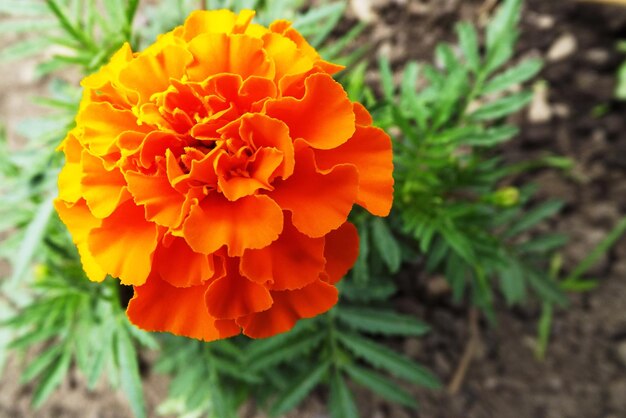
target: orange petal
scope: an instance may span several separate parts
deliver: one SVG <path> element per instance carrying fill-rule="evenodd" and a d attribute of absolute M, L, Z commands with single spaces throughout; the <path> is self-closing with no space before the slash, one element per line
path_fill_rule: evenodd
<path fill-rule="evenodd" d="M 206 286 L 202 285 L 183 288 L 174 287 L 157 277 L 151 276 L 144 285 L 135 287 L 135 294 L 128 305 L 127 314 L 131 322 L 140 328 L 148 331 L 169 332 L 174 334 L 207 341 L 212 341 L 233 336 L 239 334 L 240 330 L 234 321 L 217 320 L 209 315 L 205 305 L 204 296 Z"/>
<path fill-rule="evenodd" d="M 235 24 L 236 15 L 231 10 L 221 9 L 223 10 L 207 11 L 199 10 L 193 11 L 185 21 L 184 26 L 183 38 L 187 41 L 189 41 L 199 35 L 207 33 L 224 33 L 224 34 L 232 32 Z"/>
<path fill-rule="evenodd" d="M 350 140 L 336 149 L 316 151 L 315 157 L 319 168 L 329 169 L 338 164 L 347 163 L 356 165 L 359 176 L 359 188 L 357 196 L 357 203 L 365 208 L 374 215 L 385 216 L 389 214 L 393 200 L 393 167 L 391 141 L 388 135 L 380 128 L 369 126 L 358 126 L 356 132 Z"/>
<path fill-rule="evenodd" d="M 257 148 L 265 147 L 274 148 L 280 151 L 283 157 L 281 168 L 276 174 L 280 176 L 284 179 L 288 178 L 293 172 L 295 163 L 293 142 L 289 134 L 289 129 L 285 123 L 279 120 L 271 118 L 262 114 L 255 113 L 244 115 L 241 119 L 241 125 L 240 132 L 242 137 Z"/>
<path fill-rule="evenodd" d="M 88 240 L 89 248 L 98 264 L 111 275 L 120 279 L 123 284 L 142 285 L 150 273 L 153 253 L 156 247 L 158 233 L 157 226 L 145 220 L 143 208 L 137 206 L 131 199 L 120 206 L 107 218 L 103 220 L 101 226 L 92 230 L 89 234 Z"/>
<path fill-rule="evenodd" d="M 296 165 L 294 173 L 289 179 L 283 182 L 274 181 L 275 190 L 269 195 L 283 208 L 292 212 L 294 225 L 301 232 L 311 237 L 320 237 L 337 228 L 346 221 L 356 197 L 358 185 L 358 175 L 353 165 L 339 165 L 326 172 L 318 171 L 313 160 L 313 152 L 306 147 L 296 151 Z"/>
<path fill-rule="evenodd" d="M 245 249 L 256 249 L 265 247 L 277 238 L 283 228 L 283 214 L 279 206 L 269 197 L 262 195 L 247 196 L 232 202 L 217 194 L 213 193 L 205 198 L 200 204 L 193 207 L 187 219 L 183 225 L 183 235 L 193 250 L 200 253 L 209 254 L 214 252 L 224 245 L 227 246 L 229 256 L 241 256 Z"/>
<path fill-rule="evenodd" d="M 186 66 L 192 63 L 193 58 L 189 51 L 180 46 L 174 45 L 167 45 L 156 54 L 142 53 L 126 65 L 119 75 L 120 82 L 128 89 L 135 91 L 139 94 L 139 103 L 147 103 L 155 92 L 162 92 L 166 90 L 170 84 L 170 77 L 179 81 L 185 73 Z"/>
<path fill-rule="evenodd" d="M 115 167 L 111 170 L 107 170 L 102 159 L 94 156 L 85 150 L 82 155 L 82 168 L 83 174 L 80 180 L 82 193 L 85 200 L 93 215 L 99 218 L 104 218 L 108 216 L 122 203 L 131 198 L 126 187 L 126 182 L 119 168 Z"/>
<path fill-rule="evenodd" d="M 154 267 L 162 279 L 166 281 L 171 285 L 177 287 L 185 287 L 196 286 L 213 277 L 215 273 L 215 269 L 212 255 L 199 254 L 192 250 L 183 238 L 176 237 L 172 237 L 168 245 L 162 244 L 157 247 L 154 256 Z"/>
<path fill-rule="evenodd" d="M 253 314 L 237 319 L 237 323 L 243 327 L 244 334 L 253 338 L 265 338 L 290 330 L 299 319 L 313 317 L 329 310 L 335 305 L 338 299 L 338 293 L 336 287 L 319 280 L 301 289 L 270 292 L 274 301 L 271 308 L 265 311 Z"/>
<path fill-rule="evenodd" d="M 230 259 L 228 262 L 228 273 L 226 276 L 216 280 L 211 283 L 208 288 L 205 297 L 207 309 L 210 315 L 222 319 L 234 319 L 239 317 L 266 310 L 272 306 L 272 298 L 269 291 L 263 286 L 240 275 L 238 271 L 238 259 Z"/>
<path fill-rule="evenodd" d="M 353 224 L 346 222 L 342 226 L 326 235 L 325 239 L 324 256 L 326 260 L 325 270 L 327 281 L 331 284 L 337 283 L 353 266 L 357 259 L 359 252 L 359 238 L 357 230 Z"/>
<path fill-rule="evenodd" d="M 269 183 L 269 179 L 281 164 L 283 160 L 283 156 L 281 152 L 275 149 L 267 148 L 263 148 L 256 151 L 254 155 L 248 161 L 245 168 L 242 168 L 243 174 L 234 174 L 226 176 L 220 176 L 218 180 L 219 189 L 228 200 L 234 201 L 246 196 L 252 195 L 259 189 L 271 190 L 272 186 Z M 217 160 L 217 166 L 224 158 Z"/>
<path fill-rule="evenodd" d="M 106 102 L 96 103 L 93 102 L 88 104 L 79 111 L 76 120 L 77 125 L 84 129 L 81 141 L 94 155 L 103 156 L 117 150 L 116 142 L 121 133 L 128 131 L 147 132 L 152 129 L 148 125 L 140 126 L 138 125 L 136 116 L 129 110 L 119 109 Z"/>
<path fill-rule="evenodd" d="M 295 139 L 300 138 L 304 139 L 311 147 L 321 149 L 332 149 L 346 142 L 353 135 L 355 128 L 355 117 L 351 103 L 341 85 L 332 79 L 330 75 L 322 73 L 317 73 L 309 76 L 305 81 L 305 95 L 300 99 L 286 97 L 266 102 L 265 108 L 268 115 L 285 122 L 290 130 L 290 136 Z"/>
<path fill-rule="evenodd" d="M 373 118 L 367 110 L 361 103 L 357 102 L 353 102 L 353 110 L 355 114 L 356 122 L 357 125 L 371 125 L 373 122 Z"/>
<path fill-rule="evenodd" d="M 147 220 L 152 221 L 159 225 L 176 228 L 180 225 L 186 213 L 183 213 L 183 207 L 186 197 L 172 187 L 165 172 L 158 172 L 152 175 L 131 171 L 126 171 L 125 176 L 128 185 L 128 189 L 133 196 L 136 203 L 145 207 L 145 216 Z"/>
<path fill-rule="evenodd" d="M 241 259 L 240 269 L 243 275 L 259 283 L 268 282 L 269 288 L 273 290 L 291 290 L 301 288 L 318 279 L 320 274 L 324 269 L 325 262 L 324 255 L 324 238 L 311 238 L 299 232 L 291 223 L 287 221 L 279 238 L 267 247 L 259 250 L 246 250 Z"/>
<path fill-rule="evenodd" d="M 291 40 L 281 35 L 274 33 L 268 33 L 262 37 L 264 46 L 269 58 L 274 61 L 276 70 L 275 79 L 278 82 L 284 75 L 303 73 L 309 71 L 313 66 L 314 61 L 298 49 L 297 45 Z"/>
<path fill-rule="evenodd" d="M 204 33 L 191 40 L 188 45 L 189 50 L 194 56 L 194 63 L 188 67 L 187 72 L 191 81 L 202 81 L 211 75 L 223 73 L 231 73 L 240 75 L 244 79 L 254 75 L 272 78 L 274 74 L 273 63 L 268 60 L 263 49 L 263 42 L 259 39 L 253 38 L 246 35 L 227 35 L 220 33 Z"/>
<path fill-rule="evenodd" d="M 305 39 L 300 33 L 291 27 L 291 22 L 284 20 L 277 20 L 272 23 L 269 28 L 271 32 L 278 33 L 286 37 L 295 43 L 301 51 L 311 58 L 316 64 L 320 68 L 327 73 L 332 75 L 344 68 L 343 66 L 327 62 L 321 59 L 320 55 L 317 52 Z"/>
<path fill-rule="evenodd" d="M 106 273 L 98 264 L 89 250 L 87 243 L 87 238 L 90 231 L 95 228 L 101 225 L 102 220 L 97 218 L 92 215 L 84 200 L 69 204 L 57 198 L 54 203 L 55 208 L 59 216 L 70 232 L 72 236 L 73 241 L 77 246 L 83 268 L 88 278 L 92 281 L 100 282 L 106 277 Z"/>

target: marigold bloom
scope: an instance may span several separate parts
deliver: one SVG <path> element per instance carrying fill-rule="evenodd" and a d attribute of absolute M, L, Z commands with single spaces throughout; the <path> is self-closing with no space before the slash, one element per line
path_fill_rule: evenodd
<path fill-rule="evenodd" d="M 143 52 L 135 53 L 125 44 L 102 69 L 82 81 L 84 92 L 74 128 L 60 145 L 67 161 L 59 176 L 59 196 L 54 205 L 72 235 L 88 278 L 100 282 L 108 273 L 136 289 L 127 311 L 130 320 L 140 328 L 177 334 L 210 341 L 243 333 L 252 337 L 265 337 L 289 330 L 298 319 L 315 316 L 330 309 L 337 301 L 336 283 L 353 266 L 358 253 L 358 234 L 346 218 L 355 202 L 377 216 L 388 215 L 393 193 L 391 144 L 388 135 L 372 125 L 371 117 L 361 104 L 351 102 L 341 86 L 331 76 L 342 67 L 326 62 L 286 21 L 276 21 L 267 28 L 250 23 L 254 12 L 194 11 L 182 26 L 164 35 Z"/>

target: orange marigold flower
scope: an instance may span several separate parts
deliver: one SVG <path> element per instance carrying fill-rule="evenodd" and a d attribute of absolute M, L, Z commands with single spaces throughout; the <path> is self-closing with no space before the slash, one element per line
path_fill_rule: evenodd
<path fill-rule="evenodd" d="M 127 311 L 130 320 L 142 329 L 175 333 L 208 341 L 243 333 L 252 337 L 265 337 L 289 330 L 298 319 L 315 316 L 330 309 L 337 301 L 336 283 L 354 265 L 358 251 L 358 234 L 347 218 L 355 202 L 377 216 L 386 216 L 390 210 L 393 192 L 391 143 L 387 134 L 375 127 L 365 107 L 350 101 L 342 87 L 331 76 L 343 68 L 325 61 L 287 21 L 276 21 L 267 28 L 251 23 L 254 12 L 235 13 L 224 11 L 194 11 L 182 26 L 164 35 L 143 52 L 135 53 L 125 44 L 102 69 L 82 81 L 84 92 L 74 128 L 60 145 L 67 161 L 59 176 L 59 196 L 54 205 L 77 245 L 84 269 L 91 280 L 100 282 L 108 273 L 136 289 Z"/>

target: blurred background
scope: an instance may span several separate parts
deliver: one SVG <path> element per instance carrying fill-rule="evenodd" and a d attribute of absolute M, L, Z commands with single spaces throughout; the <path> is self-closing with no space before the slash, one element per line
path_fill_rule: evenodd
<path fill-rule="evenodd" d="M 419 403 L 417 411 L 408 410 L 354 386 L 355 402 L 365 418 L 426 418 L 626 418 L 626 238 L 616 239 L 595 261 L 585 276 L 598 280 L 595 289 L 570 294 L 570 306 L 548 317 L 537 300 L 510 308 L 502 301 L 495 301 L 496 325 L 468 319 L 468 304 L 452 302 L 450 285 L 441 274 L 430 274 L 410 263 L 398 273 L 398 290 L 391 302 L 398 310 L 427 322 L 433 331 L 423 337 L 393 338 L 387 344 L 429 368 L 452 391 L 406 387 Z M 500 155 L 511 164 L 555 155 L 572 161 L 566 171 L 540 167 L 515 180 L 537 184 L 536 200 L 558 199 L 565 204 L 558 215 L 538 225 L 539 231 L 565 233 L 571 240 L 558 252 L 560 269 L 571 270 L 611 233 L 626 214 L 626 66 L 626 3 L 618 1 L 526 0 L 520 20 L 520 38 L 515 50 L 518 57 L 542 58 L 544 66 L 530 87 L 533 96 L 526 108 L 511 117 L 520 130 L 518 137 L 499 148 Z M 353 0 L 345 3 L 345 12 L 330 37 L 339 38 L 361 23 L 365 28 L 349 45 L 353 50 L 365 45 L 365 82 L 379 95 L 381 77 L 376 58 L 386 57 L 397 82 L 407 61 L 432 62 L 436 43 L 455 40 L 455 24 L 466 20 L 482 28 L 498 4 L 498 0 Z M 82 75 L 77 71 L 42 74 L 41 64 L 58 51 L 47 47 L 31 55 L 27 44 L 17 51 L 10 46 L 35 36 L 39 26 L 17 32 L 5 24 L 0 35 L 0 126 L 7 142 L 0 152 L 13 153 L 42 128 L 41 123 L 32 121 L 51 112 L 36 98 L 49 97 L 52 79 L 76 84 Z M 9 354 L 0 379 L 0 417 L 132 417 L 123 395 L 102 383 L 89 392 L 82 377 L 72 369 L 58 388 L 37 412 L 30 405 L 34 385 L 18 385 L 24 358 Z M 169 378 L 151 370 L 155 355 L 148 350 L 139 357 L 149 417 L 156 416 L 156 406 L 166 398 Z M 314 391 L 289 417 L 327 417 L 325 394 Z M 148 28 L 159 1 L 141 1 L 134 26 Z M 550 320 L 550 346 L 540 360 L 535 353 L 541 319 Z M 11 253 L 0 259 L 0 276 L 9 278 Z M 241 408 L 241 417 L 264 417 L 251 404 Z M 0 23 L 19 21 L 0 5 Z M 469 349 L 471 358 L 455 385 L 456 379 Z M 0 207 L 12 192 L 1 187 Z M 312 6 L 304 1 L 302 10 Z M 0 237 L 7 240 L 10 230 Z"/>

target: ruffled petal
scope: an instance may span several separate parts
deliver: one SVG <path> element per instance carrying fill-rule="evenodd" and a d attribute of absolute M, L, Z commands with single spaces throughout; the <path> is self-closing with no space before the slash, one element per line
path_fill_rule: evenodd
<path fill-rule="evenodd" d="M 135 287 L 135 294 L 128 305 L 127 314 L 131 322 L 142 329 L 150 331 L 166 331 L 174 334 L 207 341 L 212 341 L 233 336 L 239 334 L 240 330 L 234 321 L 217 320 L 209 315 L 205 305 L 204 296 L 206 289 L 205 285 L 182 288 L 175 287 L 156 277 L 151 277 L 144 285 Z"/>
<path fill-rule="evenodd" d="M 101 226 L 92 230 L 89 234 L 88 239 L 89 249 L 100 266 L 111 275 L 120 279 L 123 284 L 142 285 L 146 280 L 151 270 L 152 256 L 157 244 L 158 229 L 156 225 L 145 220 L 143 208 L 136 206 L 132 200 L 126 202 L 120 206 L 107 218 L 103 220 Z"/>
<path fill-rule="evenodd" d="M 224 319 L 233 319 L 250 314 L 267 310 L 272 306 L 272 298 L 269 291 L 262 285 L 252 281 L 238 273 L 238 259 L 230 259 L 227 263 L 227 276 L 221 278 L 211 282 L 206 292 L 205 299 L 209 314 L 217 318 Z"/>
<path fill-rule="evenodd" d="M 315 156 L 317 164 L 320 168 L 327 169 L 348 162 L 356 166 L 359 176 L 359 187 L 356 202 L 374 215 L 385 216 L 389 214 L 393 200 L 393 157 L 390 137 L 381 129 L 371 126 L 358 126 L 354 135 L 344 144 L 332 150 L 317 150 Z"/>
<path fill-rule="evenodd" d="M 270 292 L 274 302 L 271 308 L 265 311 L 238 318 L 237 322 L 243 329 L 244 334 L 253 338 L 265 338 L 290 330 L 299 319 L 313 317 L 329 310 L 338 302 L 338 292 L 335 287 L 322 281 L 318 280 L 303 288 L 296 290 L 276 291 Z"/>
<path fill-rule="evenodd" d="M 240 269 L 242 274 L 250 279 L 260 283 L 266 283 L 271 290 L 290 290 L 302 288 L 318 279 L 320 274 L 324 269 L 325 262 L 324 253 L 324 238 L 311 238 L 299 232 L 288 220 L 279 238 L 267 247 L 259 250 L 246 250 L 241 259 Z"/>
<path fill-rule="evenodd" d="M 202 81 L 215 74 L 228 73 L 238 74 L 244 79 L 253 76 L 259 76 L 273 78 L 274 74 L 273 63 L 268 60 L 263 49 L 263 42 L 259 39 L 244 35 L 228 35 L 221 33 L 204 33 L 192 39 L 188 44 L 189 50 L 194 55 L 194 62 L 186 69 L 191 81 Z"/>
<path fill-rule="evenodd" d="M 325 236 L 324 256 L 326 260 L 324 279 L 331 284 L 334 284 L 341 280 L 353 266 L 358 258 L 359 250 L 359 236 L 356 227 L 352 224 L 346 221 L 342 226 Z"/>
<path fill-rule="evenodd" d="M 256 249 L 265 247 L 278 238 L 283 228 L 283 214 L 281 208 L 269 197 L 262 195 L 247 196 L 232 202 L 217 194 L 213 193 L 205 198 L 202 202 L 192 208 L 188 217 L 183 226 L 183 233 L 186 240 L 194 251 L 206 254 L 213 253 L 226 244 L 229 256 L 241 256 L 246 249 Z"/>
<path fill-rule="evenodd" d="M 87 239 L 90 232 L 101 225 L 102 220 L 97 218 L 92 215 L 84 200 L 80 200 L 75 203 L 68 203 L 56 198 L 54 202 L 54 206 L 62 222 L 66 225 L 72 236 L 73 241 L 77 246 L 83 268 L 87 276 L 91 281 L 100 282 L 106 277 L 106 273 L 96 261 L 88 247 Z"/>
<path fill-rule="evenodd" d="M 152 221 L 159 225 L 176 228 L 180 225 L 186 213 L 183 213 L 183 206 L 187 197 L 172 187 L 165 172 L 158 172 L 152 175 L 131 171 L 126 171 L 125 176 L 129 190 L 137 204 L 142 205 L 145 209 L 145 216 L 147 220 Z"/>
<path fill-rule="evenodd" d="M 344 143 L 351 137 L 355 130 L 355 117 L 351 103 L 341 85 L 332 79 L 330 75 L 323 73 L 317 73 L 309 76 L 305 81 L 305 95 L 300 99 L 286 97 L 266 102 L 265 110 L 269 116 L 283 121 L 289 126 L 291 138 L 301 138 L 313 148 L 322 149 L 332 149 Z"/>
<path fill-rule="evenodd" d="M 93 215 L 99 218 L 104 218 L 108 216 L 121 204 L 131 198 L 126 186 L 126 182 L 119 168 L 115 167 L 110 170 L 107 169 L 103 160 L 90 154 L 89 152 L 83 150 L 82 159 L 82 177 L 80 181 L 82 194 Z"/>
<path fill-rule="evenodd" d="M 132 131 L 148 133 L 152 128 L 146 125 L 142 126 L 138 125 L 136 116 L 129 110 L 115 108 L 112 104 L 105 102 L 93 102 L 88 104 L 83 108 L 79 112 L 76 119 L 77 126 L 82 128 L 81 142 L 95 155 L 103 156 L 113 152 L 118 149 L 116 143 L 118 138 L 123 132 Z"/>
<path fill-rule="evenodd" d="M 171 237 L 159 245 L 156 250 L 154 256 L 154 268 L 161 278 L 173 286 L 178 287 L 184 287 L 197 286 L 210 279 L 215 276 L 215 269 L 213 255 L 200 254 L 193 251 L 184 239 L 179 237 Z"/>
<path fill-rule="evenodd" d="M 275 189 L 270 195 L 282 208 L 292 212 L 294 225 L 301 232 L 311 237 L 320 237 L 337 228 L 346 221 L 356 197 L 358 185 L 358 178 L 356 170 L 353 165 L 338 165 L 326 172 L 322 172 L 317 169 L 313 160 L 313 152 L 307 148 L 302 148 L 296 151 L 296 165 L 294 173 L 289 179 L 283 182 L 275 181 Z"/>

